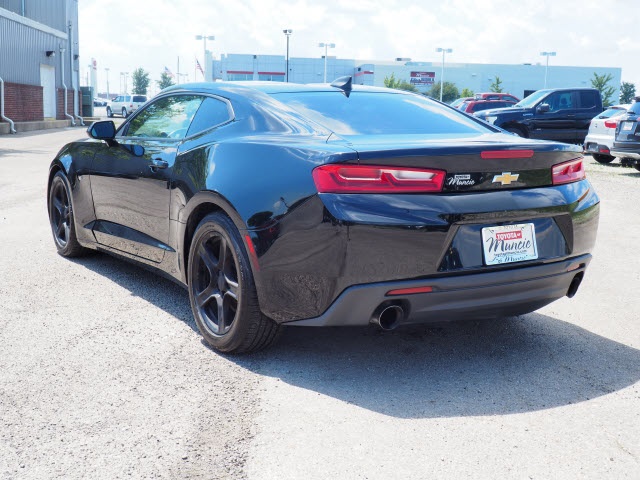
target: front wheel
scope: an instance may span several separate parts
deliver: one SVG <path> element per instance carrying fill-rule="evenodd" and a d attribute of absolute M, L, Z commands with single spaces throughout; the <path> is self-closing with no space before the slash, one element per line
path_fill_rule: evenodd
<path fill-rule="evenodd" d="M 599 163 L 604 164 L 608 164 L 612 162 L 612 161 L 616 158 L 610 155 L 600 154 L 592 154 L 592 157 Z"/>
<path fill-rule="evenodd" d="M 111 118 L 113 117 L 113 113 L 111 108 L 109 107 L 107 107 L 106 110 L 107 117 Z"/>
<path fill-rule="evenodd" d="M 81 246 L 77 239 L 75 228 L 75 223 L 71 200 L 70 188 L 66 176 L 60 171 L 54 175 L 50 186 L 48 207 L 50 223 L 56 247 L 59 254 L 66 257 L 77 257 L 85 254 L 89 251 Z"/>
<path fill-rule="evenodd" d="M 198 327 L 206 342 L 216 350 L 227 353 L 247 353 L 267 347 L 277 338 L 279 327 L 275 322 L 262 314 L 259 307 L 256 289 L 248 258 L 239 233 L 232 221 L 223 213 L 213 213 L 205 217 L 197 227 L 190 247 L 188 267 L 188 281 L 191 306 Z"/>

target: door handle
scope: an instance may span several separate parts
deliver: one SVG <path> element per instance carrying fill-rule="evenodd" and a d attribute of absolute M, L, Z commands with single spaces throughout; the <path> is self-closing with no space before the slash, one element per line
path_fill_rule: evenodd
<path fill-rule="evenodd" d="M 154 172 L 160 169 L 164 169 L 168 167 L 168 162 L 158 158 L 154 159 L 152 159 L 151 164 L 150 166 L 149 164 L 149 168 Z"/>

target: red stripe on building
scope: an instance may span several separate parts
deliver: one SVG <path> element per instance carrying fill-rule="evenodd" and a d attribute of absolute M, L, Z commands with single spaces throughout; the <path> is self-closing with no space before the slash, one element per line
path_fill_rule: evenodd
<path fill-rule="evenodd" d="M 355 74 L 356 77 L 359 76 L 367 74 L 374 74 L 374 72 L 370 71 L 361 71 L 363 72 L 359 72 Z"/>

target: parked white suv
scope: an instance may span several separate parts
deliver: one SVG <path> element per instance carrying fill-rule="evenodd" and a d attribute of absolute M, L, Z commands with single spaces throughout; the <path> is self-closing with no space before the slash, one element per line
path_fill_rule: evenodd
<path fill-rule="evenodd" d="M 126 118 L 127 117 L 141 106 L 147 101 L 147 97 L 144 95 L 120 95 L 116 97 L 110 102 L 107 103 L 106 112 L 108 117 L 112 117 L 116 114 Z"/>

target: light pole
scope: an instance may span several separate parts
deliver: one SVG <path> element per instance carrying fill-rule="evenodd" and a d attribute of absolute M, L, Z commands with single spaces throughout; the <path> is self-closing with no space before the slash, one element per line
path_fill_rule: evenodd
<path fill-rule="evenodd" d="M 545 52 L 540 52 L 540 55 L 546 57 L 546 64 L 545 71 L 544 86 L 545 90 L 547 87 L 547 78 L 548 74 L 549 58 L 551 56 L 556 56 L 556 52 L 555 51 L 551 52 Z"/>
<path fill-rule="evenodd" d="M 211 40 L 211 41 L 215 40 L 215 36 L 211 35 L 196 35 L 195 38 L 197 40 L 203 40 L 204 46 L 204 60 L 203 58 L 204 64 L 203 68 L 204 70 L 204 80 L 207 81 L 206 72 L 207 74 L 207 51 L 206 44 L 207 40 Z"/>
<path fill-rule="evenodd" d="M 289 78 L 289 39 L 292 33 L 292 29 L 283 29 L 283 33 L 285 34 L 286 38 L 286 81 L 288 84 Z"/>
<path fill-rule="evenodd" d="M 442 103 L 443 96 L 444 80 L 444 76 L 445 54 L 448 53 L 452 53 L 453 50 L 450 48 L 444 48 L 438 47 L 437 49 L 436 47 L 436 52 L 442 52 L 442 60 L 441 77 L 440 84 L 441 82 L 440 91 L 440 100 Z"/>
<path fill-rule="evenodd" d="M 106 78 L 107 96 L 107 100 L 110 100 L 109 85 L 109 72 L 110 68 L 106 67 L 105 66 Z"/>
<path fill-rule="evenodd" d="M 330 43 L 322 42 L 318 44 L 318 47 L 324 47 L 325 51 L 324 60 L 324 83 L 328 82 L 327 81 L 327 49 L 330 48 L 335 48 L 336 45 L 333 43 Z"/>

